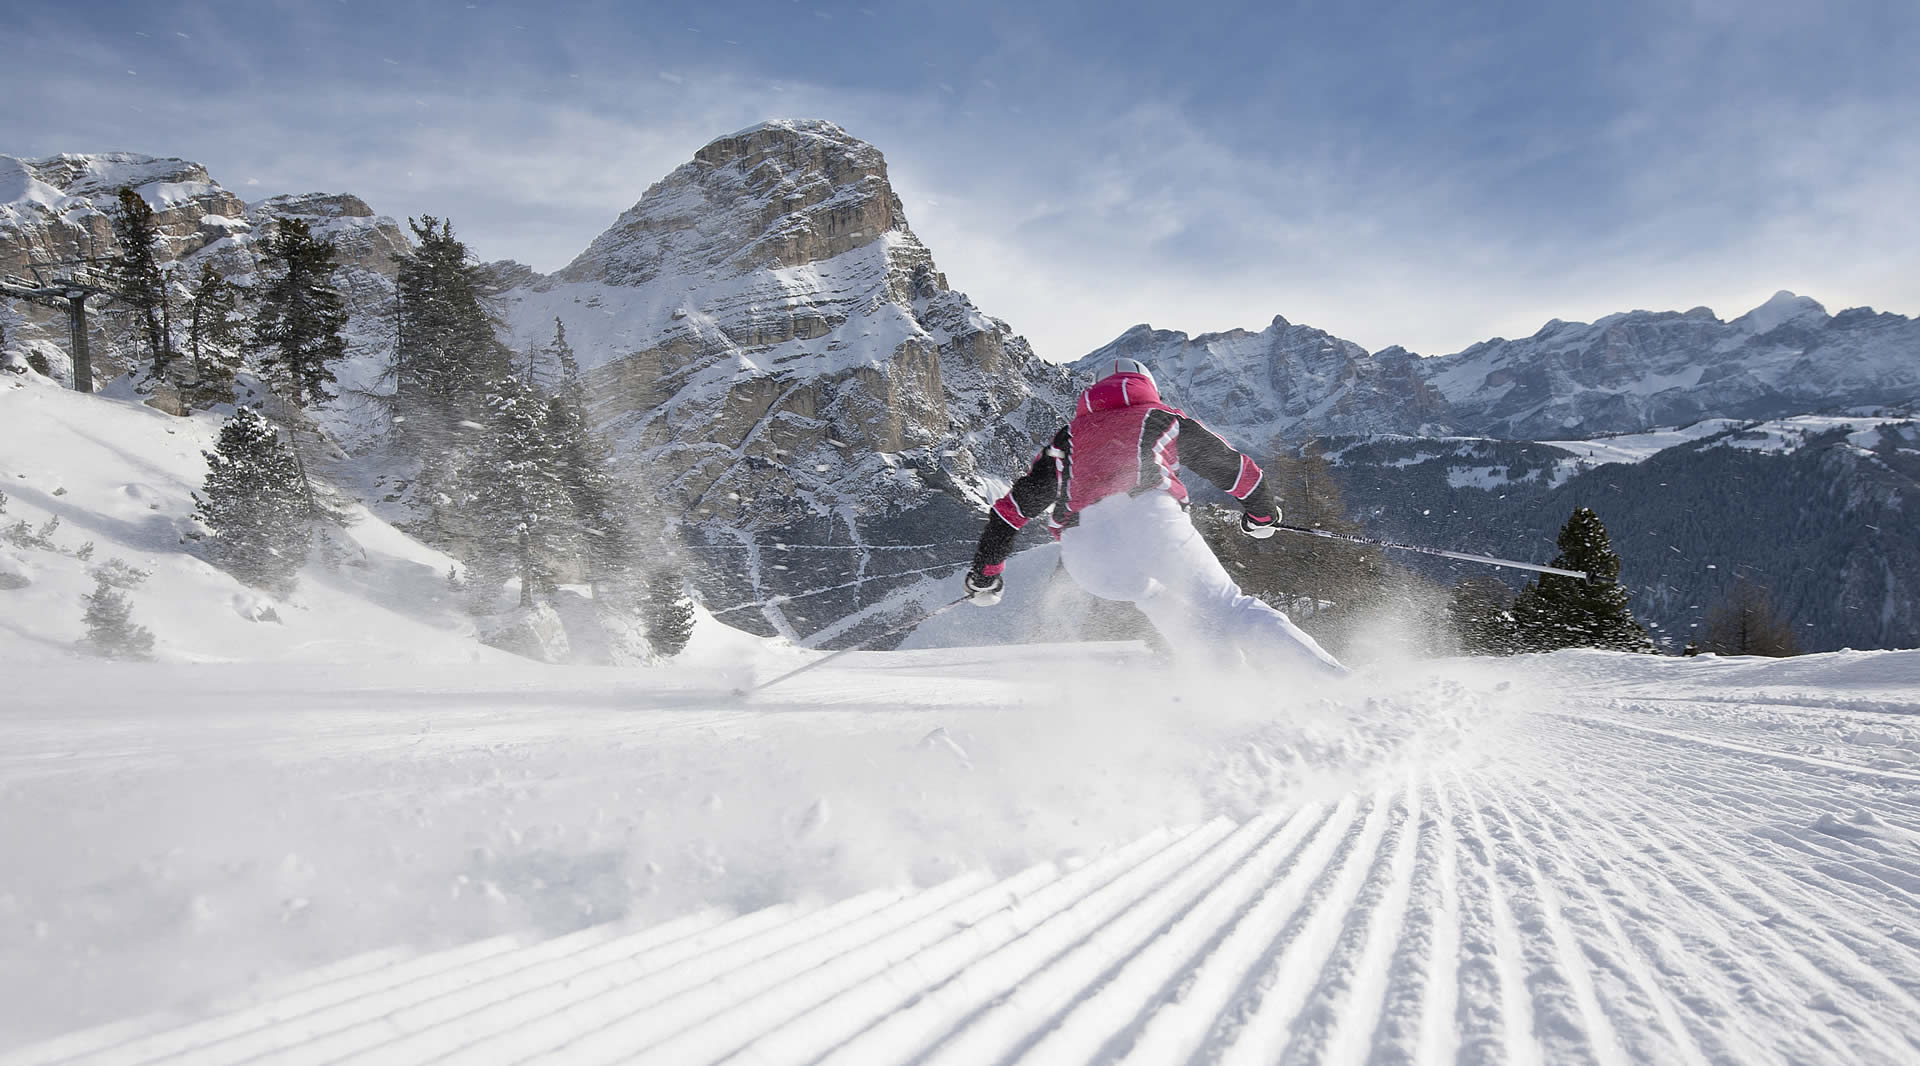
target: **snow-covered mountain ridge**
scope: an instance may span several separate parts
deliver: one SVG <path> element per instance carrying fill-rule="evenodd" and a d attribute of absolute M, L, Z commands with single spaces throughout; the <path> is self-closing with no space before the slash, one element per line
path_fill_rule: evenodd
<path fill-rule="evenodd" d="M 1372 353 L 1323 331 L 1278 318 L 1260 333 L 1238 330 L 1196 336 L 1139 326 L 1073 364 L 1084 379 L 1116 355 L 1141 359 L 1153 367 L 1176 404 L 1255 445 L 1319 434 L 1397 433 L 1429 436 L 1462 435 L 1515 440 L 1562 439 L 1693 423 L 1703 418 L 1758 419 L 1862 407 L 1910 409 L 1920 400 L 1920 320 L 1858 307 L 1831 316 L 1817 301 L 1784 291 L 1748 313 L 1724 322 L 1703 306 L 1684 312 L 1631 311 L 1582 324 L 1551 320 L 1530 338 L 1487 340 L 1454 354 L 1423 359 L 1397 346 Z"/>

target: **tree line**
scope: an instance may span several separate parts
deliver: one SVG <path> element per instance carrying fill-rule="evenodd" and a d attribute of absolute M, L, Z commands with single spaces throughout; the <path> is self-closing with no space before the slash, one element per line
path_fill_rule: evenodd
<path fill-rule="evenodd" d="M 552 340 L 520 353 L 501 342 L 482 269 L 446 219 L 408 220 L 416 242 L 397 262 L 395 342 L 387 372 L 393 391 L 382 399 L 395 450 L 415 465 L 410 491 L 421 517 L 408 530 L 461 561 L 448 578 L 476 614 L 494 613 L 503 587 L 517 581 L 520 607 L 546 605 L 566 579 L 589 584 L 597 611 L 637 615 L 654 654 L 676 655 L 691 634 L 692 608 L 677 568 L 655 561 L 644 568 L 625 489 L 613 477 L 609 449 L 588 425 L 580 364 L 557 318 Z M 283 596 L 292 590 L 318 530 L 343 518 L 318 501 L 300 458 L 297 433 L 318 431 L 310 411 L 337 398 L 335 367 L 348 355 L 346 301 L 334 282 L 339 249 L 299 218 L 282 218 L 261 245 L 260 281 L 242 288 L 205 263 L 185 293 L 183 348 L 153 211 L 133 189 L 121 189 L 112 222 L 120 248 L 108 271 L 117 295 L 132 312 L 148 382 L 174 384 L 190 406 L 238 405 L 219 433 L 195 514 L 206 529 L 208 558 L 245 583 Z M 269 404 L 238 403 L 239 384 L 251 366 Z"/>

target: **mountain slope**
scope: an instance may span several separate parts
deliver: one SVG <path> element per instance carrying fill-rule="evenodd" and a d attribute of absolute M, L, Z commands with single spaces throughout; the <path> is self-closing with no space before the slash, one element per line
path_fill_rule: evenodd
<path fill-rule="evenodd" d="M 450 558 L 410 539 L 361 507 L 352 508 L 352 524 L 316 544 L 294 594 L 281 600 L 244 586 L 194 553 L 194 497 L 207 475 L 202 452 L 213 448 L 222 421 L 214 412 L 183 419 L 158 412 L 127 393 L 89 396 L 65 390 L 43 377 L 0 374 L 0 491 L 7 495 L 0 526 L 40 531 L 57 519 L 44 543 L 27 543 L 0 531 L 0 579 L 0 660 L 15 663 L 68 661 L 83 633 L 81 596 L 93 590 L 92 570 L 116 558 L 150 575 L 130 590 L 134 622 L 152 629 L 162 662 L 229 662 L 512 661 L 511 657 L 478 644 L 473 622 L 444 584 Z"/>
<path fill-rule="evenodd" d="M 1541 443 L 1449 438 L 1329 438 L 1327 442 L 1348 502 L 1374 533 L 1394 539 L 1539 562 L 1550 559 L 1557 530 L 1577 506 L 1596 509 L 1622 559 L 1621 583 L 1634 592 L 1633 611 L 1678 651 L 1742 576 L 1764 588 L 1806 650 L 1920 646 L 1920 422 L 1903 418 L 1803 417 L 1765 423 L 1712 421 L 1690 429 L 1599 440 Z M 1483 568 L 1406 557 L 1402 561 L 1449 583 Z"/>
<path fill-rule="evenodd" d="M 748 628 L 801 637 L 883 600 L 916 570 L 964 561 L 982 510 L 1067 405 L 1066 372 L 1038 361 L 1025 341 L 950 287 L 906 221 L 879 151 L 828 122 L 769 122 L 714 141 L 654 187 L 573 263 L 550 277 L 520 275 L 502 299 L 518 347 L 545 344 L 559 319 L 588 372 L 593 420 L 614 439 L 622 473 L 696 558 L 695 577 L 710 602 Z"/>

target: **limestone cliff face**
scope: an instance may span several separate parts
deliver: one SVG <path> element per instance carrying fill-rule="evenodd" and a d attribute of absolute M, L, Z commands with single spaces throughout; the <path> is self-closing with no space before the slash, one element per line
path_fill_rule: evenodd
<path fill-rule="evenodd" d="M 590 377 L 593 418 L 616 442 L 624 475 L 648 491 L 696 557 L 702 588 L 713 607 L 761 603 L 724 616 L 732 623 L 801 637 L 817 633 L 908 590 L 917 570 L 965 561 L 988 500 L 1024 466 L 1069 405 L 1066 372 L 1038 361 L 1025 341 L 951 288 L 909 226 L 879 150 L 828 122 L 770 122 L 714 141 L 652 188 L 571 264 L 548 278 L 500 270 L 520 282 L 504 297 L 518 346 L 543 344 L 559 318 Z"/>

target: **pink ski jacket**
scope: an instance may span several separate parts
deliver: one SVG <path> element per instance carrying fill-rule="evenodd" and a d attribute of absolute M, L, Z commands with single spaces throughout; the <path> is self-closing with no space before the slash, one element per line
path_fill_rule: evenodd
<path fill-rule="evenodd" d="M 1028 471 L 994 504 L 975 556 L 974 569 L 988 575 L 999 573 L 1017 532 L 1033 519 L 1047 513 L 1049 527 L 1055 536 L 1077 523 L 1079 511 L 1112 495 L 1164 491 L 1185 503 L 1189 492 L 1178 475 L 1188 468 L 1240 501 L 1249 513 L 1265 518 L 1274 514 L 1272 499 L 1260 467 L 1198 421 L 1163 403 L 1152 380 L 1142 374 L 1118 373 L 1098 381 L 1080 396 L 1075 417 L 1035 456 Z"/>

